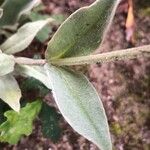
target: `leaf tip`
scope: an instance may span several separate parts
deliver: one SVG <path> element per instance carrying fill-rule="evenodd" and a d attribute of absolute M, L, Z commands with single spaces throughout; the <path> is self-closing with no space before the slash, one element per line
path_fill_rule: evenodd
<path fill-rule="evenodd" d="M 17 103 L 12 102 L 14 103 L 10 104 L 10 106 L 14 111 L 19 112 L 20 110 L 20 102 L 15 102 Z"/>

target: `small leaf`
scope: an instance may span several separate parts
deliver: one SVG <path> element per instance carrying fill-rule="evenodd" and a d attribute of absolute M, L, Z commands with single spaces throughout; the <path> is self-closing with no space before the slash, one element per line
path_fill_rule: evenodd
<path fill-rule="evenodd" d="M 15 62 L 14 61 L 14 57 L 10 55 L 5 55 L 7 54 L 0 53 L 0 76 L 2 76 L 7 74 L 13 71 L 14 69 Z"/>
<path fill-rule="evenodd" d="M 36 36 L 37 39 L 41 42 L 43 42 L 47 40 L 49 36 L 49 35 L 52 31 L 52 27 L 50 26 L 45 26 Z M 33 21 L 41 20 L 42 19 L 43 20 L 49 18 L 49 15 L 42 15 L 37 12 L 32 12 L 29 14 L 29 18 Z"/>
<path fill-rule="evenodd" d="M 32 77 L 38 80 L 42 83 L 49 89 L 51 89 L 51 85 L 49 84 L 47 75 L 45 69 L 41 66 L 35 66 L 21 65 L 17 65 L 15 69 L 16 72 L 20 75 L 26 77 Z"/>
<path fill-rule="evenodd" d="M 23 91 L 25 92 L 22 94 L 26 95 L 31 99 L 34 99 L 38 97 L 38 98 L 42 98 L 46 96 L 50 91 L 48 88 L 46 88 L 44 84 L 43 84 L 38 80 L 32 77 L 29 77 L 23 81 L 21 85 L 22 92 Z M 30 98 L 30 94 L 28 93 L 32 93 L 31 96 L 31 98 Z"/>
<path fill-rule="evenodd" d="M 0 21 L 0 26 L 3 27 L 1 26 L 6 26 L 15 24 L 19 17 L 24 13 L 25 13 L 30 10 L 38 3 L 39 3 L 39 0 L 5 0 L 3 4 L 2 3 L 2 7 L 4 11 L 3 15 Z"/>
<path fill-rule="evenodd" d="M 52 26 L 46 26 L 37 34 L 36 38 L 41 42 L 43 42 L 49 38 L 49 34 L 52 33 Z M 41 14 L 40 14 L 37 12 L 32 12 L 29 14 L 29 18 L 33 21 L 42 20 L 40 19 L 45 19 L 49 18 L 49 15 Z M 64 16 L 62 15 L 51 15 L 51 18 L 55 20 L 54 24 L 59 25 L 64 21 Z"/>
<path fill-rule="evenodd" d="M 96 0 L 93 4 L 88 7 L 84 7 L 78 10 L 69 17 L 60 27 L 48 44 L 47 50 L 46 52 L 46 56 L 48 60 L 67 57 L 72 57 L 84 55 L 87 55 L 93 52 L 100 44 L 103 38 L 103 36 L 111 21 L 113 17 L 117 6 L 120 1 L 121 0 Z"/>
<path fill-rule="evenodd" d="M 41 108 L 41 102 L 39 101 L 34 101 L 36 102 L 28 103 L 25 107 L 21 108 L 21 109 L 19 113 L 12 110 L 4 113 L 5 117 L 7 117 L 7 119 L 4 123 L 0 125 L 0 141 L 3 142 L 7 142 L 11 144 L 15 144 L 19 141 L 22 136 L 23 135 L 27 135 L 27 136 L 31 134 L 32 132 L 33 120 L 35 119 L 39 112 Z"/>
<path fill-rule="evenodd" d="M 19 87 L 17 82 L 13 76 L 8 74 L 9 75 L 1 76 L 0 79 L 0 99 L 1 99 L 6 103 L 13 109 L 18 112 L 19 112 L 20 108 L 20 103 L 19 103 L 21 96 L 21 91 Z"/>
<path fill-rule="evenodd" d="M 17 33 L 13 35 L 0 46 L 1 50 L 6 53 L 9 54 L 13 54 L 21 51 L 28 47 L 29 45 L 32 41 L 38 32 L 47 24 L 53 21 L 53 19 L 48 19 L 44 20 L 41 20 L 33 22 L 27 23 L 20 28 Z"/>
<path fill-rule="evenodd" d="M 39 32 L 36 37 L 41 43 L 45 42 L 49 37 L 50 33 L 52 33 L 52 28 L 46 26 L 45 28 L 44 28 L 40 31 Z"/>
<path fill-rule="evenodd" d="M 77 132 L 93 142 L 102 150 L 111 150 L 112 148 L 107 119 L 105 113 L 102 103 L 95 90 L 86 77 L 80 74 L 61 68 L 46 65 L 45 67 L 52 87 L 52 91 L 57 104 L 62 114 L 66 120 Z"/>
<path fill-rule="evenodd" d="M 55 108 L 49 106 L 45 103 L 43 103 L 41 111 L 39 116 L 42 123 L 42 132 L 44 136 L 44 137 L 52 139 L 54 142 L 58 141 L 59 137 L 60 139 L 61 132 L 61 128 L 59 126 L 59 122 L 58 122 L 60 118 L 60 114 L 57 113 L 55 109 Z"/>

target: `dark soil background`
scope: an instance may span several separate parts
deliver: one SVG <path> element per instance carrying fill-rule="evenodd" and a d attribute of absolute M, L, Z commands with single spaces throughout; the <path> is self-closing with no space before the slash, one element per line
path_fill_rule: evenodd
<path fill-rule="evenodd" d="M 82 67 L 76 68 L 85 73 L 89 78 L 96 88 L 100 95 L 104 105 L 108 118 L 112 140 L 114 146 L 114 150 L 149 150 L 150 148 L 150 100 L 150 58 L 137 58 L 139 59 L 123 61 L 101 64 L 97 64 L 86 67 Z M 127 18 L 128 6 L 128 0 L 123 0 L 118 8 L 114 19 L 110 29 L 103 43 L 96 53 L 110 51 L 148 44 L 150 44 L 150 1 L 146 0 L 133 0 L 133 7 L 135 19 L 135 25 L 133 29 L 134 33 L 134 42 L 131 40 L 126 40 L 126 28 L 125 26 Z M 41 129 L 39 121 L 35 121 L 35 128 L 33 133 L 28 137 L 24 137 L 17 145 L 13 146 L 5 144 L 1 146 L 1 149 L 6 150 L 97 150 L 96 146 L 74 131 L 66 122 L 61 115 L 60 124 L 60 128 L 63 130 L 58 140 L 54 142 L 50 139 L 45 138 L 42 136 Z M 83 6 L 88 5 L 95 0 L 43 0 L 45 7 L 44 13 L 51 15 L 54 14 L 61 14 L 68 16 L 77 9 Z M 51 106 L 56 108 L 57 112 L 60 113 L 55 103 L 54 102 L 51 94 L 49 94 L 44 98 Z M 42 54 L 46 46 L 37 44 L 42 50 Z M 54 27 L 53 30 L 56 31 L 57 27 Z M 28 52 L 25 53 L 28 55 Z"/>

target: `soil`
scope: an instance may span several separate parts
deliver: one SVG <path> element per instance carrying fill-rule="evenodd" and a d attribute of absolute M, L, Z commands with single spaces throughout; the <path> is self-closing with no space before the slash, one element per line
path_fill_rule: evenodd
<path fill-rule="evenodd" d="M 112 140 L 114 146 L 114 150 L 148 150 L 150 146 L 150 123 L 149 125 L 150 117 L 150 112 L 149 108 L 150 104 L 150 62 L 149 58 L 139 58 L 137 59 L 124 61 L 114 62 L 102 64 L 96 64 L 83 68 L 76 68 L 87 74 L 89 78 L 94 85 L 100 95 L 101 99 L 103 102 L 107 115 L 109 123 Z M 120 4 L 117 10 L 116 14 L 110 29 L 107 34 L 102 44 L 99 49 L 97 49 L 96 53 L 100 53 L 110 51 L 148 44 L 150 43 L 150 18 L 149 14 L 141 13 L 145 11 L 148 6 L 148 2 L 143 0 L 143 4 L 140 0 L 134 0 L 135 27 L 134 36 L 135 40 L 134 43 L 130 42 L 126 40 L 126 30 L 125 26 L 127 15 L 128 5 L 126 0 Z M 0 146 L 4 150 L 97 150 L 98 148 L 92 143 L 81 136 L 72 129 L 64 119 L 61 115 L 60 125 L 62 129 L 62 133 L 60 139 L 55 143 L 50 139 L 44 138 L 41 132 L 40 122 L 38 121 L 35 122 L 35 128 L 33 133 L 28 137 L 23 137 L 18 144 L 13 146 L 5 144 Z M 42 0 L 46 7 L 44 12 L 51 15 L 54 14 L 60 14 L 69 15 L 77 9 L 83 6 L 88 5 L 95 0 Z M 51 94 L 48 94 L 45 98 L 49 104 L 57 109 L 57 112 L 59 112 Z M 45 46 L 38 45 L 42 47 L 42 54 Z"/>

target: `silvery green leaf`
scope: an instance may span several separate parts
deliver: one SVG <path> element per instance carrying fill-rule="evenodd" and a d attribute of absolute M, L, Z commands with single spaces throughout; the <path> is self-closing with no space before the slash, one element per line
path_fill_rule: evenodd
<path fill-rule="evenodd" d="M 50 61 L 51 59 L 55 59 L 68 57 L 72 57 L 84 55 L 87 55 L 91 53 L 99 46 L 102 41 L 104 34 L 109 26 L 115 13 L 115 11 L 120 0 L 96 0 L 94 3 L 89 6 L 81 8 L 74 13 L 62 24 L 53 37 L 49 42 L 48 45 L 46 53 L 46 58 Z"/>
<path fill-rule="evenodd" d="M 22 76 L 27 77 L 29 76 L 34 78 L 38 80 L 42 83 L 49 89 L 51 89 L 51 85 L 49 84 L 47 75 L 45 69 L 44 70 L 43 66 L 35 66 L 21 65 L 17 65 L 15 69 L 17 73 L 18 74 Z"/>
<path fill-rule="evenodd" d="M 7 26 L 15 24 L 19 17 L 24 13 L 28 12 L 30 10 L 41 1 L 37 0 L 5 0 L 2 5 L 3 6 L 1 6 L 4 11 L 3 15 L 0 21 L 0 27 L 5 26 Z"/>
<path fill-rule="evenodd" d="M 7 74 L 13 71 L 14 69 L 15 62 L 14 61 L 14 57 L 11 55 L 7 55 L 3 53 L 0 53 L 0 76 L 6 75 Z"/>
<path fill-rule="evenodd" d="M 6 53 L 9 54 L 13 54 L 21 51 L 28 47 L 29 45 L 32 41 L 38 32 L 47 24 L 53 21 L 53 19 L 48 19 L 44 20 L 41 20 L 33 22 L 27 23 L 24 25 L 19 29 L 18 29 L 17 33 L 13 35 L 0 46 L 1 50 Z"/>
<path fill-rule="evenodd" d="M 21 91 L 17 82 L 13 76 L 9 74 L 8 75 L 2 76 L 0 78 L 0 99 L 1 99 L 6 103 L 13 109 L 18 112 L 19 112 L 20 108 L 20 101 L 19 103 L 21 96 Z"/>
<path fill-rule="evenodd" d="M 52 88 L 53 95 L 58 106 L 60 110 L 60 111 L 66 120 L 73 128 L 77 132 L 85 137 L 89 140 L 96 144 L 101 150 L 111 150 L 112 148 L 111 142 L 108 125 L 107 120 L 103 106 L 103 105 L 97 93 L 94 88 L 84 75 L 79 74 L 63 68 L 46 65 L 45 68 L 46 69 L 50 84 L 51 84 Z"/>

